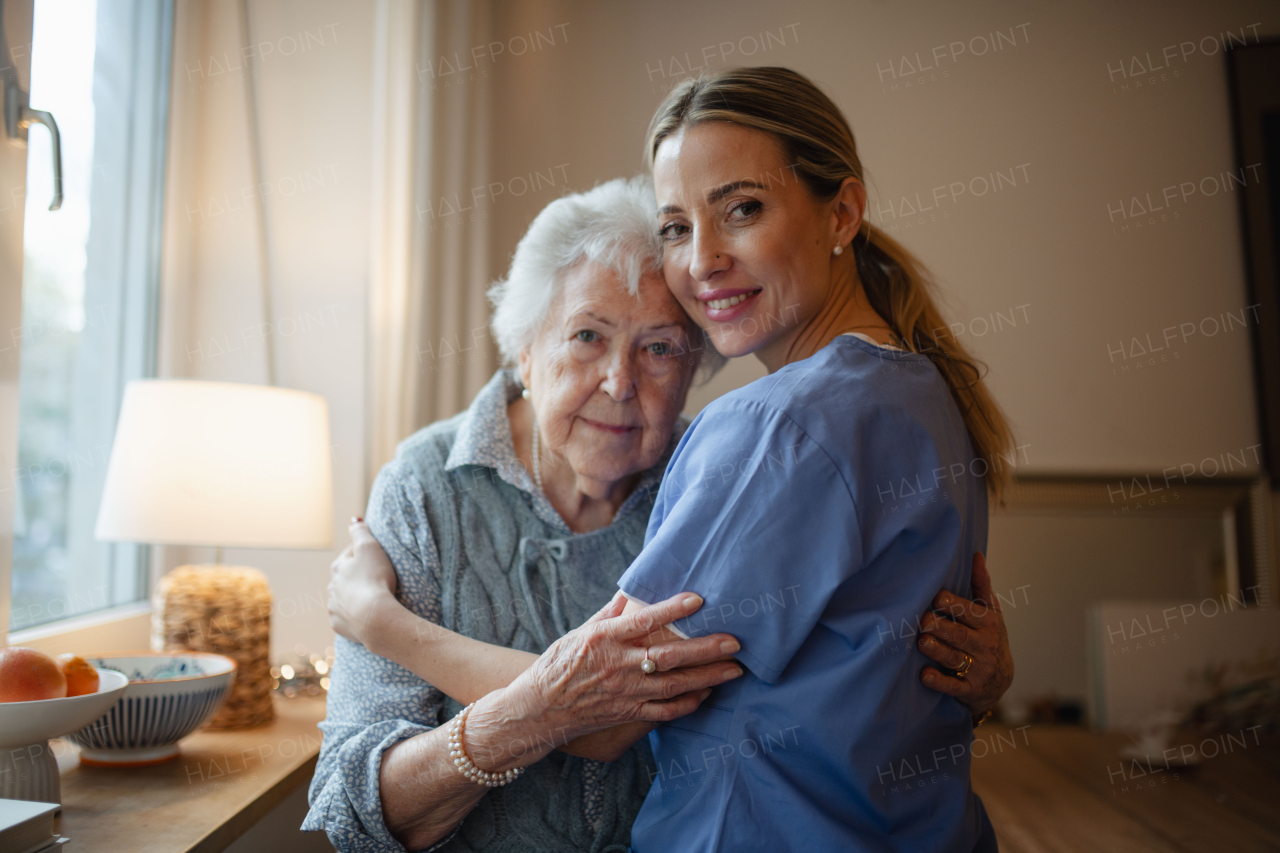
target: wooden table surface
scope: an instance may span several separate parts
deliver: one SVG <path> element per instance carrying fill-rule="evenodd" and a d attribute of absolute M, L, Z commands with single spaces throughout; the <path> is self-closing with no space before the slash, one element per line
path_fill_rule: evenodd
<path fill-rule="evenodd" d="M 175 761 L 147 768 L 119 769 L 80 766 L 70 750 L 60 758 L 63 807 L 60 832 L 71 839 L 73 848 L 102 853 L 210 853 L 223 850 L 299 786 L 310 783 L 322 739 L 316 725 L 326 715 L 323 698 L 276 699 L 276 720 L 270 725 L 238 731 L 200 731 L 181 741 L 182 754 Z"/>
<path fill-rule="evenodd" d="M 998 836 L 1002 853 L 1039 853 L 1043 851 L 1115 851 L 1280 851 L 1280 740 L 1251 731 L 1192 745 L 1203 758 L 1199 766 L 1150 769 L 1119 757 L 1120 749 L 1131 742 L 1126 736 L 1093 733 L 1077 727 L 1036 726 L 1018 730 L 983 725 L 975 732 L 972 771 L 975 789 L 983 799 Z"/>
<path fill-rule="evenodd" d="M 976 730 L 972 766 L 974 783 L 997 830 L 1002 853 L 1180 851 L 1280 851 L 1280 738 L 1239 732 L 1233 740 L 1218 738 L 1218 750 L 1202 741 L 1197 750 L 1208 756 L 1195 768 L 1146 769 L 1118 756 L 1128 737 L 1095 733 L 1076 727 L 1037 726 L 1014 729 L 988 724 Z M 182 741 L 182 754 L 176 761 L 150 768 L 122 770 L 70 766 L 62 775 L 63 801 L 62 832 L 85 849 L 107 853 L 161 853 L 221 851 L 312 775 L 321 740 L 316 724 L 325 716 L 322 699 L 277 700 L 277 719 L 271 726 L 236 732 L 199 732 Z M 61 761 L 73 766 L 75 757 L 66 754 Z M 897 795 L 928 795 L 918 789 Z"/>

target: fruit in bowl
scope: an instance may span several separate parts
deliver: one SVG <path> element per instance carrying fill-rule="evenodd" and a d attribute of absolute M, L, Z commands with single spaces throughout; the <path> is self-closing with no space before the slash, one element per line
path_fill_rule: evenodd
<path fill-rule="evenodd" d="M 62 654 L 55 659 L 40 651 L 24 647 L 0 648 L 0 703 L 33 701 L 96 694 L 99 688 L 99 676 L 97 670 L 82 657 L 74 654 Z"/>
<path fill-rule="evenodd" d="M 72 654 L 61 654 L 57 659 L 66 680 L 66 695 L 70 697 L 97 693 L 99 685 L 99 676 L 97 670 L 82 657 Z"/>
<path fill-rule="evenodd" d="M 0 753 L 7 747 L 39 742 L 69 734 L 101 716 L 124 692 L 130 681 L 121 673 L 103 670 L 93 672 L 99 682 L 93 692 L 80 695 L 67 695 L 67 685 L 63 684 L 63 695 L 48 695 L 40 699 L 21 699 L 7 698 L 0 702 Z M 0 670 L 0 685 L 4 685 L 4 692 L 9 698 L 18 693 L 10 678 L 8 670 Z M 27 656 L 8 656 L 9 663 L 16 658 Z M 5 773 L 0 770 L 0 781 Z"/>
<path fill-rule="evenodd" d="M 24 647 L 11 647 L 0 650 L 0 702 L 24 702 L 67 697 L 67 682 L 62 667 L 51 657 L 37 650 Z"/>
<path fill-rule="evenodd" d="M 58 764 L 46 740 L 75 732 L 107 712 L 118 700 L 129 684 L 124 674 L 106 669 L 93 671 L 97 683 L 93 692 L 67 696 L 67 685 L 60 664 L 47 656 L 30 649 L 0 649 L 0 733 L 0 799 L 19 799 L 60 803 Z M 81 673 L 81 681 L 88 681 L 87 674 Z"/>

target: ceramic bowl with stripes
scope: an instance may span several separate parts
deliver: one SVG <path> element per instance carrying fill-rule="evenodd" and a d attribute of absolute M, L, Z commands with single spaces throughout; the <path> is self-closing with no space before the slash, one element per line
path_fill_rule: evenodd
<path fill-rule="evenodd" d="M 80 748 L 80 759 L 83 764 L 110 766 L 144 766 L 169 761 L 179 754 L 178 741 L 212 718 L 228 695 L 236 674 L 237 663 L 229 657 L 210 653 L 173 651 L 169 652 L 126 652 L 86 658 L 94 667 L 120 671 L 128 677 L 129 683 L 118 702 L 102 716 L 70 737 Z"/>

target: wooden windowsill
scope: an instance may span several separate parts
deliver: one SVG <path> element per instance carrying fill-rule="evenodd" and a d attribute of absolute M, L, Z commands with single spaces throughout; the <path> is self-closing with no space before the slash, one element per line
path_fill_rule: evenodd
<path fill-rule="evenodd" d="M 159 766 L 133 769 L 114 769 L 80 766 L 73 747 L 60 756 L 63 811 L 59 831 L 78 847 L 106 853 L 214 853 L 227 847 L 301 785 L 308 784 L 314 772 L 322 738 L 316 724 L 325 717 L 325 701 L 321 698 L 276 699 L 276 720 L 269 725 L 237 731 L 198 731 L 181 741 L 182 754 L 175 760 Z"/>

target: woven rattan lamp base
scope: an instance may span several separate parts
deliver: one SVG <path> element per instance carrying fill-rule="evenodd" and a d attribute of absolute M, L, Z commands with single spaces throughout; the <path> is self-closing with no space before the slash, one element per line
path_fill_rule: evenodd
<path fill-rule="evenodd" d="M 195 566 L 189 565 L 174 569 L 160 580 L 153 595 L 152 650 L 192 650 L 226 655 L 237 661 L 238 669 L 232 691 L 221 709 L 207 727 L 215 729 L 243 728 L 271 722 L 274 716 L 271 694 L 272 682 L 270 671 L 270 633 L 271 591 L 264 575 L 254 568 L 216 565 Z"/>

